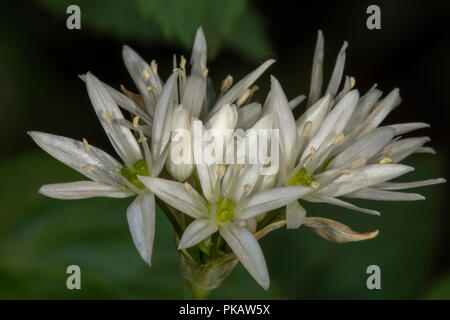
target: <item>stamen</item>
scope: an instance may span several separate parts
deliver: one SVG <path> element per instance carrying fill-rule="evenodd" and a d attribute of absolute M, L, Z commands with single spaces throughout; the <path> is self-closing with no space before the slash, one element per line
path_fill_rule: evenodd
<path fill-rule="evenodd" d="M 226 170 L 226 167 L 224 165 L 220 165 L 217 170 L 217 175 L 218 175 L 221 180 L 225 174 Z"/>
<path fill-rule="evenodd" d="M 143 75 L 146 80 L 149 81 L 151 78 L 151 76 L 149 72 L 145 69 L 143 69 L 142 72 Z"/>
<path fill-rule="evenodd" d="M 239 107 L 246 101 L 250 94 L 250 89 L 246 89 L 238 99 L 236 103 L 236 106 Z"/>
<path fill-rule="evenodd" d="M 315 156 L 317 152 L 317 150 L 313 147 L 311 147 L 310 150 L 310 154 L 313 156 Z"/>
<path fill-rule="evenodd" d="M 250 184 L 246 184 L 245 186 L 244 184 L 244 190 L 245 192 L 249 192 L 251 188 L 251 185 Z"/>
<path fill-rule="evenodd" d="M 345 170 L 341 170 L 340 173 L 344 175 L 350 175 L 351 174 L 351 170 L 347 169 L 343 169 Z"/>
<path fill-rule="evenodd" d="M 90 148 L 88 142 L 85 138 L 83 138 L 83 142 L 84 148 L 88 151 L 90 151 Z"/>
<path fill-rule="evenodd" d="M 307 137 L 309 136 L 312 129 L 312 123 L 311 121 L 307 121 L 305 124 L 303 131 L 303 137 Z"/>
<path fill-rule="evenodd" d="M 106 122 L 107 120 L 108 124 L 111 124 L 112 123 L 110 115 L 110 113 L 111 112 L 107 111 L 105 113 Z"/>
<path fill-rule="evenodd" d="M 311 187 L 314 189 L 318 189 L 320 187 L 320 183 L 316 181 L 312 181 L 314 182 L 311 182 Z"/>
<path fill-rule="evenodd" d="M 133 119 L 133 126 L 136 128 L 138 128 L 139 116 L 135 116 Z"/>
<path fill-rule="evenodd" d="M 152 60 L 151 63 L 151 68 L 154 74 L 157 74 L 158 72 L 158 68 L 157 64 L 155 60 Z"/>
<path fill-rule="evenodd" d="M 139 144 L 140 143 L 144 143 L 147 142 L 148 139 L 144 136 L 140 136 L 138 139 Z"/>
<path fill-rule="evenodd" d="M 206 78 L 208 74 L 208 70 L 209 71 L 205 66 L 202 66 L 202 76 Z"/>
<path fill-rule="evenodd" d="M 356 81 L 354 77 L 350 77 L 350 84 L 351 82 L 350 88 L 352 89 L 355 85 Z"/>
<path fill-rule="evenodd" d="M 382 159 L 382 161 L 381 159 L 379 163 L 382 164 L 390 163 L 394 160 L 390 159 L 392 158 L 386 157 Z"/>
<path fill-rule="evenodd" d="M 352 169 L 354 170 L 361 167 L 365 165 L 367 161 L 365 158 L 360 158 L 356 160 L 352 163 L 351 168 Z"/>
<path fill-rule="evenodd" d="M 333 144 L 336 145 L 343 140 L 344 136 L 344 133 L 341 132 L 341 134 L 340 132 L 334 141 Z"/>
<path fill-rule="evenodd" d="M 113 172 L 116 173 L 116 174 L 120 172 L 120 169 L 116 167 L 114 169 L 113 167 Z"/>
<path fill-rule="evenodd" d="M 86 165 L 82 167 L 84 170 L 91 172 L 95 170 L 95 169 L 94 167 L 89 165 Z"/>
<path fill-rule="evenodd" d="M 233 82 L 233 77 L 231 75 L 227 75 L 227 77 L 222 81 L 220 91 L 223 92 L 227 90 L 232 86 Z"/>
<path fill-rule="evenodd" d="M 183 69 L 185 69 L 186 65 L 186 60 L 182 54 L 181 56 L 180 67 Z"/>
<path fill-rule="evenodd" d="M 149 86 L 148 85 L 147 90 L 153 92 L 155 94 L 159 93 L 158 92 L 157 89 L 153 88 L 155 87 Z"/>

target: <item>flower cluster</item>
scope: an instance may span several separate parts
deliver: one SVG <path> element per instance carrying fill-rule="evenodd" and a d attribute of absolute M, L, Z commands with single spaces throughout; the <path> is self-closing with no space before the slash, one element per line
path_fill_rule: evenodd
<path fill-rule="evenodd" d="M 395 89 L 384 97 L 375 86 L 362 95 L 355 88 L 355 78 L 346 76 L 341 87 L 347 43 L 342 46 L 326 90 L 322 90 L 323 74 L 324 40 L 319 30 L 313 63 L 309 97 L 301 95 L 289 101 L 277 79 L 272 76 L 270 90 L 264 103 L 252 102 L 253 94 L 258 88 L 254 83 L 275 60 L 268 60 L 234 85 L 230 74 L 223 80 L 217 97 L 207 70 L 207 48 L 203 30 L 199 28 L 195 38 L 188 75 L 185 58 L 174 59 L 173 72 L 164 83 L 158 74 L 156 62 L 147 63 L 131 48 L 123 46 L 123 60 L 139 92 L 133 93 L 122 86 L 119 91 L 102 82 L 91 73 L 81 76 L 95 111 L 120 161 L 87 142 L 40 132 L 29 132 L 34 141 L 52 156 L 86 176 L 90 180 L 41 186 L 40 193 L 57 199 L 79 199 L 93 197 L 136 197 L 127 209 L 127 219 L 133 241 L 142 259 L 150 266 L 155 232 L 155 205 L 156 201 L 173 224 L 177 245 L 184 258 L 198 266 L 227 257 L 233 267 L 238 259 L 263 289 L 268 289 L 270 281 L 264 257 L 257 240 L 271 231 L 284 225 L 288 228 L 311 227 L 322 237 L 335 242 L 358 241 L 375 237 L 377 232 L 359 233 L 336 221 L 319 217 L 307 217 L 301 201 L 323 202 L 378 216 L 378 211 L 358 207 L 340 198 L 356 198 L 388 201 L 399 200 L 407 201 L 424 199 L 421 195 L 396 191 L 444 182 L 443 178 L 412 182 L 389 182 L 414 169 L 399 162 L 415 152 L 435 153 L 433 149 L 424 146 L 428 137 L 402 138 L 402 134 L 429 126 L 424 123 L 407 123 L 379 126 L 388 114 L 400 104 L 399 90 Z M 182 148 L 183 161 L 179 162 L 180 150 L 175 142 L 179 131 L 192 132 L 194 123 L 200 123 L 202 128 L 233 132 L 217 144 L 214 152 L 227 153 L 231 146 L 243 149 L 242 156 L 233 163 L 208 163 L 194 161 L 196 154 L 195 148 Z M 268 174 L 261 173 L 271 163 L 250 163 L 244 142 L 250 140 L 251 129 L 277 130 L 277 138 L 272 137 L 267 143 L 276 149 L 277 159 L 269 152 L 270 162 L 277 161 L 278 171 Z M 296 119 L 293 112 L 303 101 L 306 105 L 304 114 Z M 216 284 L 206 285 L 197 281 L 197 286 L 213 289 L 223 278 L 223 274 Z M 187 270 L 182 271 L 188 280 L 196 282 Z M 124 117 L 123 110 L 132 116 Z"/>

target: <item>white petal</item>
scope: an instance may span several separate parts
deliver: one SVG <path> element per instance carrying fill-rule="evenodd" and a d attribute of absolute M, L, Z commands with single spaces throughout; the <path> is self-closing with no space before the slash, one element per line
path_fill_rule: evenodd
<path fill-rule="evenodd" d="M 393 160 L 392 161 L 396 163 L 401 161 L 406 158 L 413 153 L 419 148 L 423 146 L 425 143 L 430 141 L 430 137 L 418 137 L 414 138 L 409 138 L 396 141 L 388 145 L 386 148 L 388 148 L 392 151 L 389 153 L 389 157 Z"/>
<path fill-rule="evenodd" d="M 157 158 L 161 155 L 163 150 L 170 138 L 171 125 L 172 121 L 173 98 L 175 83 L 178 76 L 178 70 L 177 72 L 172 73 L 165 85 L 162 91 L 156 106 L 155 110 L 155 114 L 153 123 L 152 134 L 152 153 L 155 158 Z"/>
<path fill-rule="evenodd" d="M 244 194 L 250 194 L 255 186 L 257 181 L 260 176 L 260 166 L 255 164 L 255 165 L 248 164 L 242 169 L 237 184 L 231 192 L 230 197 L 237 201 L 241 199 Z M 246 188 L 250 188 L 247 191 Z"/>
<path fill-rule="evenodd" d="M 400 164 L 375 164 L 371 165 L 368 165 L 352 171 L 349 175 L 343 175 L 327 186 L 317 192 L 318 194 L 327 196 L 336 197 L 350 193 L 363 188 L 378 184 L 379 183 L 393 179 L 406 173 L 414 170 L 414 168 L 412 167 Z"/>
<path fill-rule="evenodd" d="M 199 117 L 202 110 L 202 106 L 203 106 L 206 95 L 206 78 L 200 74 L 193 73 L 189 77 L 185 86 L 182 99 L 182 103 L 184 107 L 188 110 L 193 117 Z"/>
<path fill-rule="evenodd" d="M 218 226 L 213 219 L 209 218 L 203 219 L 197 219 L 191 222 L 184 232 L 181 239 L 179 244 L 178 249 L 186 249 L 194 246 L 205 239 L 218 230 Z"/>
<path fill-rule="evenodd" d="M 222 105 L 234 102 L 237 99 L 241 96 L 244 91 L 254 83 L 269 66 L 275 62 L 275 60 L 271 59 L 261 65 L 255 70 L 242 79 L 231 88 L 217 101 L 215 105 L 211 111 L 211 114 L 215 113 Z"/>
<path fill-rule="evenodd" d="M 384 148 L 391 140 L 394 137 L 395 131 L 394 129 L 387 127 L 382 127 L 367 135 L 357 140 L 334 158 L 329 164 L 328 168 L 342 168 L 351 166 L 351 163 L 359 158 L 370 159 Z"/>
<path fill-rule="evenodd" d="M 89 96 L 96 113 L 104 129 L 116 150 L 121 157 L 125 157 L 124 161 L 128 164 L 133 164 L 143 158 L 140 148 L 132 132 L 127 128 L 120 125 L 116 122 L 124 118 L 120 110 L 104 86 L 95 76 L 90 73 L 87 73 L 86 78 L 86 83 Z"/>
<path fill-rule="evenodd" d="M 320 96 L 322 86 L 323 76 L 323 71 L 324 49 L 324 40 L 323 35 L 321 30 L 319 30 L 318 33 L 316 45 L 314 54 L 312 70 L 311 79 L 311 85 L 308 99 L 307 108 L 313 104 L 317 101 Z"/>
<path fill-rule="evenodd" d="M 349 194 L 346 194 L 345 197 L 351 198 L 366 199 L 370 200 L 391 201 L 408 201 L 425 200 L 425 197 L 419 194 L 398 192 L 392 191 L 379 190 L 374 188 L 364 188 Z"/>
<path fill-rule="evenodd" d="M 206 66 L 207 56 L 207 48 L 206 39 L 202 28 L 199 26 L 196 33 L 193 47 L 191 57 L 192 72 L 194 72 L 201 75 L 203 71 Z"/>
<path fill-rule="evenodd" d="M 315 195 L 310 197 L 304 200 L 306 200 L 312 202 L 326 203 L 342 207 L 356 211 L 362 212 L 367 214 L 376 215 L 381 215 L 378 211 L 362 208 L 356 206 L 352 204 L 336 198 L 324 196 Z"/>
<path fill-rule="evenodd" d="M 146 192 L 138 196 L 130 205 L 127 209 L 127 219 L 132 238 L 137 250 L 144 261 L 151 267 L 151 261 L 153 246 L 155 231 L 155 200 L 153 194 Z"/>
<path fill-rule="evenodd" d="M 411 132 L 412 131 L 423 128 L 427 128 L 431 126 L 430 125 L 426 123 L 418 122 L 414 122 L 416 123 L 406 123 L 391 125 L 388 126 L 396 130 L 396 135 L 400 135 Z"/>
<path fill-rule="evenodd" d="M 280 135 L 281 145 L 285 160 L 286 160 L 288 167 L 292 165 L 297 155 L 295 153 L 295 148 L 297 140 L 297 126 L 292 112 L 289 107 L 287 99 L 281 85 L 275 77 L 271 76 L 271 91 L 267 102 L 264 107 L 264 114 L 273 113 L 275 117 L 276 128 L 280 129 Z"/>
<path fill-rule="evenodd" d="M 298 127 L 299 137 L 303 134 L 304 127 L 307 122 L 311 120 L 311 130 L 309 134 L 310 138 L 314 136 L 321 126 L 323 121 L 328 113 L 331 103 L 331 99 L 330 95 L 325 95 L 302 114 L 302 116 L 298 118 L 296 122 Z"/>
<path fill-rule="evenodd" d="M 258 120 L 260 116 L 262 111 L 262 107 L 261 104 L 255 102 L 249 104 L 242 107 L 237 111 L 238 113 L 238 119 L 236 127 L 237 128 L 247 129 L 251 127 Z"/>
<path fill-rule="evenodd" d="M 202 190 L 203 193 L 206 199 L 211 202 L 213 200 L 214 196 L 213 187 L 208 167 L 208 165 L 201 163 L 200 163 L 196 165 L 196 167 L 198 176 Z"/>
<path fill-rule="evenodd" d="M 300 95 L 294 98 L 295 99 L 290 100 L 288 104 L 289 104 L 289 108 L 292 110 L 294 109 L 303 102 L 306 98 L 306 96 L 304 95 Z"/>
<path fill-rule="evenodd" d="M 344 132 L 346 134 L 361 125 L 361 124 L 367 117 L 378 100 L 382 96 L 382 92 L 374 87 L 365 94 L 360 98 L 354 112 L 345 129 Z"/>
<path fill-rule="evenodd" d="M 238 114 L 235 105 L 225 104 L 208 120 L 205 126 L 208 129 L 212 128 L 217 129 L 232 129 L 236 126 L 238 118 Z"/>
<path fill-rule="evenodd" d="M 432 179 L 419 181 L 409 182 L 387 182 L 381 183 L 375 186 L 377 188 L 385 190 L 399 190 L 413 188 L 431 185 L 443 183 L 447 182 L 446 181 L 446 179 L 442 178 L 438 178 L 436 179 Z"/>
<path fill-rule="evenodd" d="M 311 188 L 300 186 L 290 186 L 286 187 L 267 189 L 257 193 L 249 198 L 240 206 L 238 216 L 239 219 L 247 219 L 255 217 L 260 214 L 282 207 L 296 200 L 313 191 L 313 189 Z"/>
<path fill-rule="evenodd" d="M 233 224 L 226 225 L 220 225 L 219 231 L 221 235 L 247 270 L 256 281 L 266 290 L 270 287 L 270 281 L 268 272 L 264 257 L 260 247 L 257 241 L 251 233 L 246 228 L 238 227 Z"/>
<path fill-rule="evenodd" d="M 338 90 L 342 77 L 345 64 L 345 51 L 348 46 L 348 42 L 344 42 L 343 46 L 342 46 L 337 58 L 335 66 L 328 86 L 326 93 L 331 95 L 332 97 L 335 96 Z"/>
<path fill-rule="evenodd" d="M 79 181 L 75 182 L 54 184 L 43 185 L 39 190 L 40 193 L 49 197 L 59 199 L 82 199 L 96 197 L 123 198 L 133 195 L 132 191 L 108 185 L 103 183 L 91 181 Z"/>
<path fill-rule="evenodd" d="M 138 176 L 139 180 L 154 194 L 173 207 L 180 211 L 181 211 L 194 218 L 207 217 L 208 215 L 208 209 L 206 203 L 193 187 L 188 187 L 185 184 L 169 180 L 157 178 Z"/>
<path fill-rule="evenodd" d="M 315 136 L 310 141 L 305 149 L 305 151 L 302 156 L 302 160 L 309 154 L 309 150 L 313 147 L 317 150 L 321 147 L 325 147 L 334 142 L 334 140 L 338 134 L 342 133 L 355 108 L 356 104 L 357 104 L 359 95 L 357 90 L 352 90 L 340 100 L 338 104 L 331 110 L 323 122 Z"/>
<path fill-rule="evenodd" d="M 111 168 L 120 168 L 123 166 L 113 158 L 101 150 L 93 146 L 89 146 L 94 152 L 100 156 L 105 163 L 100 162 L 94 155 L 94 154 L 86 149 L 82 142 L 65 137 L 39 132 L 33 131 L 28 133 L 39 146 L 53 157 L 87 177 L 95 181 L 107 183 L 111 180 L 115 181 L 119 185 L 121 184 L 119 179 L 112 173 L 110 169 Z M 92 171 L 86 170 L 86 166 L 95 168 Z M 110 168 L 109 168 L 104 165 L 108 165 Z"/>
<path fill-rule="evenodd" d="M 286 208 L 286 225 L 288 229 L 295 229 L 299 228 L 302 224 L 306 215 L 306 210 L 300 205 L 299 201 L 296 201 L 289 203 Z"/>

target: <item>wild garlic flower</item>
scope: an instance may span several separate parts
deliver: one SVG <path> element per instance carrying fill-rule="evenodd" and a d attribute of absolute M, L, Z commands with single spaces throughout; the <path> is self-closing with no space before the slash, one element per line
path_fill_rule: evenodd
<path fill-rule="evenodd" d="M 252 192 L 260 177 L 259 165 L 240 165 L 218 166 L 217 172 L 213 172 L 205 165 L 198 165 L 197 169 L 200 176 L 202 195 L 188 183 L 181 183 L 163 179 L 139 176 L 140 181 L 153 193 L 173 207 L 188 215 L 194 219 L 183 233 L 178 249 L 186 249 L 196 245 L 218 231 L 220 235 L 233 251 L 247 270 L 262 287 L 267 290 L 270 282 L 264 257 L 258 242 L 253 235 L 256 230 L 256 216 L 284 206 L 310 192 L 311 188 L 300 186 L 293 186 L 267 189 L 256 193 Z"/>
<path fill-rule="evenodd" d="M 155 201 L 154 197 L 137 178 L 137 175 L 148 176 L 158 176 L 163 167 L 168 148 L 170 129 L 167 114 L 170 110 L 174 84 L 177 75 L 175 72 L 168 80 L 157 100 L 154 116 L 158 120 L 153 126 L 151 152 L 146 138 L 138 123 L 139 117 L 134 117 L 133 126 L 139 133 L 138 140 L 132 133 L 130 129 L 123 125 L 126 120 L 110 94 L 110 90 L 89 72 L 84 78 L 89 96 L 95 111 L 110 141 L 123 163 L 119 162 L 101 150 L 89 144 L 85 138 L 82 142 L 68 138 L 39 132 L 29 132 L 34 141 L 43 149 L 58 160 L 71 167 L 93 181 L 76 182 L 46 185 L 40 188 L 39 192 L 47 196 L 59 199 L 80 199 L 94 197 L 108 197 L 117 198 L 137 196 L 127 210 L 127 218 L 132 237 L 137 249 L 145 262 L 151 265 L 151 259 L 155 227 Z"/>
<path fill-rule="evenodd" d="M 405 183 L 387 182 L 415 169 L 398 162 L 415 152 L 435 152 L 431 149 L 422 146 L 430 139 L 426 137 L 400 139 L 403 133 L 430 126 L 425 123 L 407 123 L 378 127 L 386 117 L 400 102 L 399 90 L 395 89 L 381 100 L 382 92 L 374 87 L 361 97 L 354 87 L 355 79 L 348 76 L 341 91 L 337 94 L 344 68 L 346 43 L 342 47 L 325 95 L 319 99 L 321 94 L 324 44 L 322 33 L 319 31 L 313 65 L 311 89 L 308 100 L 308 109 L 295 121 L 286 98 L 278 82 L 273 78 L 271 93 L 265 108 L 277 115 L 281 138 L 282 163 L 281 182 L 286 185 L 310 186 L 315 190 L 301 198 L 311 202 L 323 202 L 371 214 L 380 215 L 377 211 L 361 208 L 337 198 L 341 197 L 391 201 L 411 201 L 424 199 L 422 195 L 391 191 L 446 182 L 443 178 Z M 296 201 L 288 205 L 286 210 L 287 228 L 299 228 L 306 215 L 306 210 Z"/>

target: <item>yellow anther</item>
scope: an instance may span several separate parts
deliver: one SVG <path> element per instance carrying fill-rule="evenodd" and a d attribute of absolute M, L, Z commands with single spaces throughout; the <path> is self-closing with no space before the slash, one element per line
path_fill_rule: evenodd
<path fill-rule="evenodd" d="M 120 172 L 120 169 L 116 167 L 117 168 L 113 168 L 113 172 L 117 174 L 118 173 Z"/>
<path fill-rule="evenodd" d="M 250 89 L 250 95 L 252 95 L 255 91 L 259 90 L 259 86 L 257 85 L 253 85 Z"/>
<path fill-rule="evenodd" d="M 312 129 L 312 123 L 311 121 L 307 121 L 305 124 L 304 128 L 303 129 L 303 135 L 304 137 L 308 137 L 309 136 Z"/>
<path fill-rule="evenodd" d="M 379 163 L 382 164 L 391 163 L 392 161 L 392 159 L 388 157 L 384 157 L 386 158 L 381 159 Z"/>
<path fill-rule="evenodd" d="M 220 165 L 217 170 L 217 176 L 218 174 L 219 178 L 223 178 L 223 175 L 224 177 L 226 171 L 226 167 L 224 165 Z"/>
<path fill-rule="evenodd" d="M 185 182 L 183 185 L 185 189 L 187 192 L 192 193 L 194 189 L 193 188 L 188 182 Z"/>
<path fill-rule="evenodd" d="M 352 169 L 354 170 L 355 169 L 359 168 L 363 166 L 367 163 L 367 160 L 364 158 L 360 158 L 356 160 L 352 163 L 351 168 Z"/>
<path fill-rule="evenodd" d="M 354 77 L 350 77 L 350 88 L 352 89 L 355 85 L 356 81 Z"/>
<path fill-rule="evenodd" d="M 86 165 L 82 167 L 83 169 L 90 172 L 95 170 L 95 169 L 94 167 L 89 165 Z"/>
<path fill-rule="evenodd" d="M 110 115 L 110 112 L 108 111 L 106 111 L 105 114 L 106 121 L 110 124 L 112 123 Z"/>
<path fill-rule="evenodd" d="M 311 187 L 314 189 L 318 189 L 320 187 L 320 183 L 316 181 L 312 181 L 314 182 L 311 182 Z"/>
<path fill-rule="evenodd" d="M 144 70 L 143 68 L 142 73 L 144 77 L 147 81 L 150 80 L 151 76 L 149 72 L 145 69 Z"/>
<path fill-rule="evenodd" d="M 148 139 L 146 137 L 142 136 L 140 137 L 139 137 L 138 141 L 139 143 L 143 143 L 147 142 Z"/>
<path fill-rule="evenodd" d="M 154 87 L 150 86 L 149 87 L 148 85 L 147 90 L 153 92 L 155 94 L 159 93 L 158 92 Z"/>
<path fill-rule="evenodd" d="M 233 77 L 231 75 L 227 75 L 227 77 L 222 81 L 220 90 L 222 91 L 222 92 L 227 90 L 232 86 L 233 82 Z"/>
<path fill-rule="evenodd" d="M 239 107 L 247 100 L 250 94 L 250 89 L 246 89 L 241 95 L 238 99 L 236 103 L 236 106 Z"/>
<path fill-rule="evenodd" d="M 344 137 L 344 133 L 339 133 L 337 137 L 336 138 L 333 143 L 336 145 L 337 144 L 342 141 Z"/>
<path fill-rule="evenodd" d="M 246 184 L 245 186 L 244 184 L 244 191 L 246 192 L 250 191 L 251 187 L 251 185 L 250 184 Z"/>
<path fill-rule="evenodd" d="M 183 55 L 181 55 L 181 59 L 180 66 L 182 69 L 185 69 L 186 65 L 186 60 Z"/>
<path fill-rule="evenodd" d="M 175 72 L 179 70 L 179 68 L 173 68 L 173 71 L 171 72 Z"/>
<path fill-rule="evenodd" d="M 351 170 L 345 169 L 346 170 L 341 170 L 340 173 L 344 175 L 350 175 L 351 174 Z"/>
<path fill-rule="evenodd" d="M 209 71 L 204 65 L 202 68 L 202 76 L 206 78 L 208 74 L 208 70 Z"/>
<path fill-rule="evenodd" d="M 383 151 L 383 154 L 387 156 L 391 154 L 392 150 L 392 147 L 391 146 L 387 146 Z"/>
<path fill-rule="evenodd" d="M 312 148 L 311 146 L 310 151 L 311 156 L 314 156 L 317 152 L 317 151 L 313 146 Z"/>
<path fill-rule="evenodd" d="M 133 119 L 133 126 L 136 128 L 138 128 L 139 116 L 135 116 Z"/>
<path fill-rule="evenodd" d="M 83 137 L 83 142 L 84 148 L 88 151 L 90 151 L 90 147 L 87 140 L 84 138 Z"/>
<path fill-rule="evenodd" d="M 158 68 L 157 64 L 155 60 L 152 60 L 151 63 L 151 68 L 154 74 L 157 74 Z"/>

